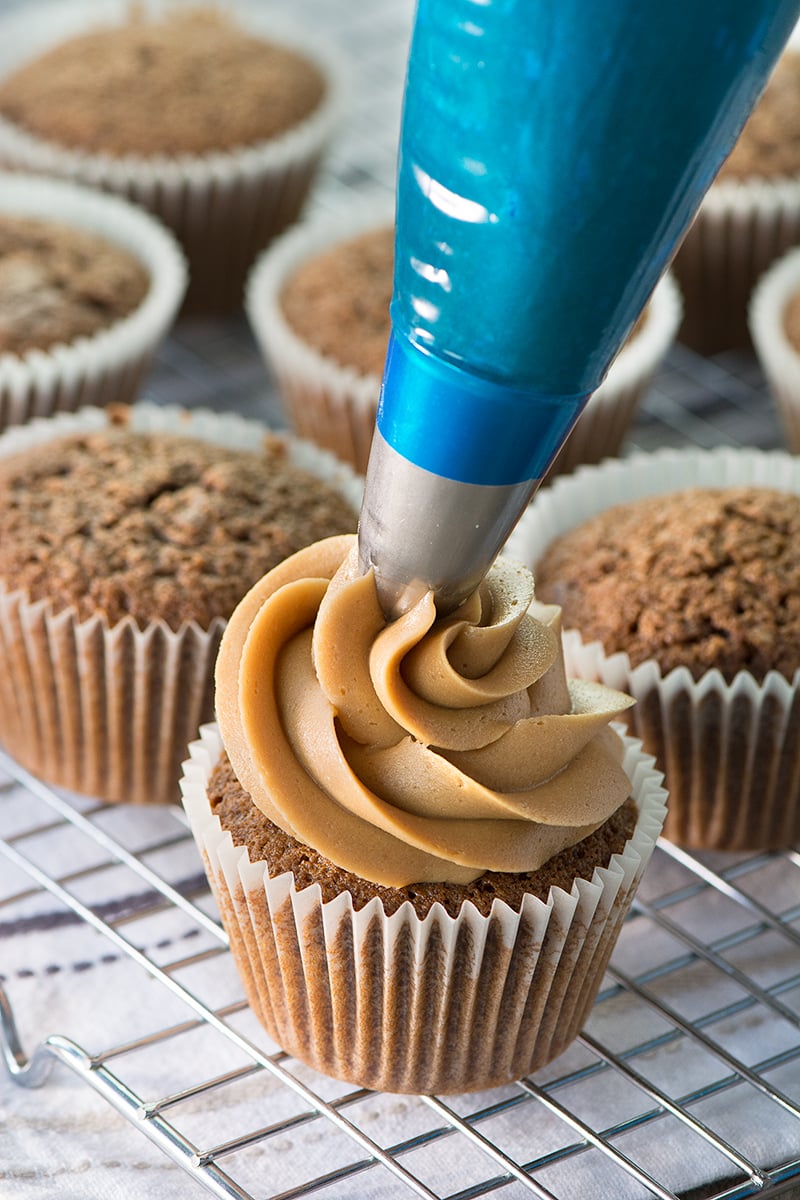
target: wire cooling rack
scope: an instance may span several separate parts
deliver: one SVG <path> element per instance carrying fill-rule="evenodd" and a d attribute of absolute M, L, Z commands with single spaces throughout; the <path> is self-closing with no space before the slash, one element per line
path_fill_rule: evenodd
<path fill-rule="evenodd" d="M 180 809 L 131 810 L 52 791 L 0 752 L 0 927 L 33 944 L 38 930 L 63 931 L 64 946 L 82 932 L 81 955 L 69 964 L 46 960 L 35 968 L 68 1018 L 57 1028 L 32 1023 L 23 995 L 33 969 L 0 950 L 0 1019 L 8 1068 L 17 1083 L 46 1092 L 51 1066 L 60 1062 L 197 1182 L 195 1192 L 256 1200 L 298 1197 L 467 1200 L 486 1195 L 571 1200 L 589 1197 L 731 1200 L 753 1195 L 800 1194 L 800 857 L 796 852 L 749 856 L 692 856 L 662 841 L 645 876 L 585 1030 L 566 1054 L 534 1077 L 490 1092 L 445 1098 L 380 1096 L 316 1075 L 271 1044 L 246 1005 L 193 842 Z M 365 190 L 392 191 L 401 88 L 412 0 L 293 0 L 294 15 L 347 49 L 354 67 L 349 112 L 310 208 L 335 210 Z M 643 405 L 628 446 L 646 451 L 666 444 L 780 446 L 780 433 L 756 362 L 745 352 L 705 359 L 678 345 L 672 352 Z M 160 354 L 146 394 L 156 401 L 231 410 L 282 425 L 280 409 L 244 318 L 180 324 Z M 123 980 L 123 992 L 103 988 L 103 971 Z"/>
<path fill-rule="evenodd" d="M 0 754 L 0 851 L 15 883 L 1 899 L 0 914 L 44 896 L 61 912 L 97 932 L 107 948 L 98 960 L 124 956 L 136 968 L 127 987 L 143 996 L 136 1028 L 104 1041 L 106 1013 L 96 1012 L 91 1051 L 63 1031 L 50 1034 L 26 1057 L 7 1001 L 0 1010 L 9 1068 L 22 1085 L 40 1086 L 54 1060 L 66 1065 L 211 1193 L 223 1197 L 414 1196 L 459 1200 L 493 1194 L 555 1198 L 590 1195 L 729 1198 L 784 1193 L 800 1175 L 800 864 L 797 853 L 698 859 L 662 841 L 643 882 L 586 1030 L 570 1050 L 539 1075 L 479 1095 L 444 1098 L 379 1096 L 316 1075 L 269 1043 L 247 1010 L 185 820 L 177 807 L 132 822 L 130 810 L 57 794 Z M 52 869 L 53 845 L 68 848 L 61 871 Z M 87 889 L 95 895 L 125 897 L 114 902 L 83 899 Z"/>

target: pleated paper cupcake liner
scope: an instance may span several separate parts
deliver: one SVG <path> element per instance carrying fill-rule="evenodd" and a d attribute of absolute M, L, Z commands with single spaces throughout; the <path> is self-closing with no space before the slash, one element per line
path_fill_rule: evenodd
<path fill-rule="evenodd" d="M 101 236 L 135 256 L 146 267 L 150 280 L 148 292 L 134 311 L 93 335 L 22 354 L 0 353 L 0 430 L 60 411 L 73 411 L 85 405 L 99 406 L 134 401 L 159 344 L 173 323 L 185 291 L 187 276 L 184 257 L 174 238 L 158 221 L 125 201 L 65 182 L 14 173 L 0 174 L 0 213 L 53 221 Z"/>
<path fill-rule="evenodd" d="M 322 101 L 307 118 L 278 137 L 246 147 L 201 155 L 141 157 L 88 153 L 50 143 L 0 117 L 0 162 L 12 167 L 67 178 L 126 197 L 158 216 L 176 235 L 190 262 L 190 278 L 184 311 L 200 313 L 228 312 L 242 305 L 244 281 L 256 255 L 274 237 L 298 217 L 340 117 L 343 104 L 345 69 L 339 52 L 288 23 L 282 13 L 266 5 L 244 2 L 229 9 L 237 22 L 255 34 L 299 51 L 320 69 L 327 87 Z M 0 21 L 0 77 L 58 43 L 101 23 L 121 23 L 130 11 L 128 0 L 63 0 L 37 7 L 35 21 L 29 9 Z M 156 13 L 170 9 L 169 0 L 151 0 L 146 11 Z"/>
<path fill-rule="evenodd" d="M 578 630 L 568 630 L 563 634 L 567 675 L 599 680 L 632 695 L 638 702 L 629 713 L 629 725 L 663 770 L 670 798 L 665 837 L 690 848 L 732 851 L 784 848 L 800 842 L 800 666 L 790 681 L 772 670 L 762 682 L 742 670 L 730 684 L 714 669 L 695 682 L 687 668 L 678 668 L 664 675 L 654 660 L 632 667 L 627 653 L 606 651 L 599 642 L 584 643 Z M 637 498 L 695 486 L 716 487 L 754 485 L 800 493 L 800 461 L 785 453 L 725 449 L 710 451 L 662 451 L 587 468 L 539 493 L 510 539 L 505 552 L 534 567 L 554 539 L 596 513 Z"/>
<path fill-rule="evenodd" d="M 570 892 L 553 887 L 546 902 L 527 895 L 519 913 L 497 900 L 486 917 L 466 902 L 455 919 L 435 904 L 423 920 L 408 903 L 388 918 L 377 897 L 357 912 L 347 891 L 324 903 L 318 884 L 297 890 L 290 873 L 270 878 L 264 862 L 251 862 L 246 848 L 237 847 L 210 808 L 205 786 L 222 748 L 216 726 L 207 726 L 192 745 L 182 781 L 183 800 L 250 1003 L 269 1034 L 284 1050 L 317 1070 L 366 1087 L 395 1092 L 466 1092 L 501 1084 L 535 1071 L 562 1052 L 577 1035 L 589 1012 L 620 929 L 663 823 L 665 795 L 652 762 L 634 739 L 626 739 L 625 764 L 639 812 L 636 828 L 623 850 L 588 880 L 576 880 Z"/>
<path fill-rule="evenodd" d="M 100 614 L 81 621 L 74 606 L 59 608 L 51 601 L 34 601 L 0 584 L 0 739 L 11 754 L 34 774 L 52 784 L 114 802 L 157 804 L 179 801 L 180 765 L 200 723 L 213 718 L 213 670 L 225 620 L 215 619 L 207 629 L 189 621 L 174 631 L 160 618 L 141 628 L 129 617 L 111 626 Z M 129 428 L 139 431 L 177 433 L 237 449 L 256 449 L 268 431 L 262 424 L 234 416 L 140 404 L 130 410 Z M 12 429 L 0 438 L 0 458 L 55 437 L 106 427 L 109 415 L 102 409 L 87 409 Z M 336 486 L 358 509 L 362 483 L 336 459 L 297 439 L 285 436 L 289 461 Z"/>
<path fill-rule="evenodd" d="M 669 272 L 662 277 L 650 300 L 645 319 L 639 332 L 625 344 L 612 364 L 603 383 L 590 399 L 577 423 L 550 470 L 548 478 L 572 472 L 578 465 L 597 463 L 605 458 L 618 456 L 633 423 L 639 404 L 649 388 L 655 374 L 675 340 L 682 317 L 682 303 L 680 291 L 673 276 Z"/>
<path fill-rule="evenodd" d="M 378 374 L 364 374 L 322 354 L 297 334 L 284 315 L 280 300 L 281 292 L 291 276 L 304 262 L 359 234 L 393 225 L 394 207 L 390 197 L 367 197 L 344 213 L 305 221 L 279 238 L 260 256 L 247 283 L 245 308 L 261 351 L 274 374 L 286 417 L 299 435 L 313 440 L 362 472 L 366 470 L 374 428 L 381 382 Z"/>
<path fill-rule="evenodd" d="M 800 291 L 800 250 L 795 249 L 789 252 L 776 262 L 762 278 L 752 297 L 749 315 L 750 332 L 756 353 L 767 380 L 778 414 L 787 446 L 792 453 L 800 453 L 800 351 L 789 342 L 784 323 L 785 310 L 792 297 Z"/>
<path fill-rule="evenodd" d="M 800 179 L 783 178 L 774 180 L 718 181 L 709 191 L 673 262 L 672 269 L 683 293 L 684 317 L 679 336 L 682 341 L 703 354 L 713 354 L 727 349 L 749 347 L 748 306 L 755 285 L 772 263 L 800 241 Z"/>

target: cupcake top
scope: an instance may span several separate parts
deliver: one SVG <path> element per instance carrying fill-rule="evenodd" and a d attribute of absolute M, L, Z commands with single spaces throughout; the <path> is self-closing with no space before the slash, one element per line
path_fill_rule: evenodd
<path fill-rule="evenodd" d="M 753 177 L 772 178 L 796 175 L 800 170 L 800 54 L 789 51 L 780 58 L 763 94 L 745 125 L 737 142 L 718 175 L 719 180 L 735 181 Z"/>
<path fill-rule="evenodd" d="M 356 514 L 346 500 L 332 487 L 288 462 L 283 441 L 267 436 L 259 452 L 231 450 L 197 439 L 166 433 L 134 433 L 123 424 L 98 431 L 62 436 L 0 459 L 0 588 L 25 593 L 30 601 L 48 600 L 57 611 L 73 605 L 83 620 L 100 612 L 111 626 L 128 615 L 142 627 L 159 617 L 174 629 L 191 620 L 206 629 L 215 618 L 227 618 L 240 598 L 260 576 L 288 555 L 322 536 L 355 529 Z"/>
<path fill-rule="evenodd" d="M 373 573 L 360 574 L 355 537 L 337 537 L 300 551 L 261 580 L 236 608 L 223 638 L 216 670 L 216 705 L 222 737 L 236 777 L 257 808 L 284 832 L 345 871 L 389 888 L 428 882 L 469 883 L 488 871 L 528 872 L 592 834 L 624 804 L 630 792 L 619 736 L 607 725 L 633 702 L 601 684 L 566 681 L 557 608 L 532 608 L 533 580 L 523 565 L 500 560 L 478 590 L 452 615 L 437 619 L 432 592 L 400 618 L 388 624 L 379 606 Z"/>
<path fill-rule="evenodd" d="M 197 155 L 250 145 L 276 137 L 309 116 L 324 98 L 325 82 L 316 66 L 296 51 L 245 32 L 220 10 L 202 7 L 177 10 L 155 20 L 135 11 L 124 25 L 96 28 L 61 43 L 7 76 L 0 86 L 0 114 L 33 135 L 62 146 L 113 156 Z"/>
<path fill-rule="evenodd" d="M 150 286 L 150 277 L 142 263 L 122 248 L 84 230 L 34 218 L 0 213 L 0 353 L 22 354 L 32 349 L 44 349 L 92 335 L 131 313 L 142 302 Z"/>
<path fill-rule="evenodd" d="M 383 369 L 390 330 L 390 305 L 393 277 L 394 232 L 391 225 L 357 235 L 315 255 L 299 266 L 283 288 L 280 301 L 284 316 L 295 333 L 324 356 L 364 374 L 380 375 Z"/>
<path fill-rule="evenodd" d="M 633 666 L 654 658 L 664 673 L 685 665 L 696 680 L 715 667 L 729 683 L 740 670 L 750 671 L 759 682 L 772 669 L 791 679 L 800 662 L 800 496 L 763 487 L 740 486 L 725 488 L 692 488 L 627 502 L 600 513 L 555 539 L 534 569 L 538 595 L 563 607 L 565 627 L 578 629 L 584 642 L 600 641 L 606 654 L 626 651 Z"/>

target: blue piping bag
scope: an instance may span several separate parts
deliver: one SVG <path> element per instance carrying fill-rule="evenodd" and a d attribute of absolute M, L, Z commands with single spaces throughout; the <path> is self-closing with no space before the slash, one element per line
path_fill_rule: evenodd
<path fill-rule="evenodd" d="M 392 325 L 359 530 L 361 568 L 374 567 L 381 603 L 389 616 L 398 615 L 430 588 L 441 611 L 454 609 L 480 582 L 613 359 L 675 250 L 724 158 L 729 153 L 799 15 L 799 0 L 427 0 L 418 0 L 408 65 L 399 153 Z"/>

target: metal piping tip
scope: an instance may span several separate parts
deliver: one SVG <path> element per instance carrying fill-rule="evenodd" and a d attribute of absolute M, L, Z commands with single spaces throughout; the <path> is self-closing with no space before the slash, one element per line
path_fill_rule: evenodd
<path fill-rule="evenodd" d="M 359 555 L 362 572 L 374 569 L 379 600 L 387 617 L 394 620 L 432 589 L 438 610 L 443 614 L 455 610 L 481 583 L 539 482 L 535 480 L 507 486 L 487 486 L 454 481 L 417 466 L 394 450 L 376 429 L 369 462 L 359 528 Z"/>

